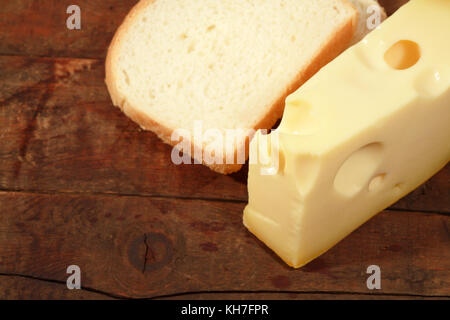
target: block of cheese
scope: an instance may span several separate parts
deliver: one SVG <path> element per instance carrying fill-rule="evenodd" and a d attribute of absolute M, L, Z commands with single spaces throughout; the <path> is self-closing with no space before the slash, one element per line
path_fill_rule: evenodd
<path fill-rule="evenodd" d="M 301 88 L 287 98 L 283 119 L 278 129 L 267 136 L 258 132 L 251 143 L 250 165 L 248 182 L 249 202 L 244 211 L 244 225 L 291 266 L 300 267 L 319 256 L 373 216 L 413 190 L 446 165 L 450 158 L 450 45 L 448 37 L 450 26 L 450 0 L 412 0 L 365 38 L 325 67 Z M 264 165 L 257 156 L 268 151 L 271 157 Z"/>

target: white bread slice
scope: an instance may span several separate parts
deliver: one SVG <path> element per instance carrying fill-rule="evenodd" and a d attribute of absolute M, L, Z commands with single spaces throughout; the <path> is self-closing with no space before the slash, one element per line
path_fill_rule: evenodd
<path fill-rule="evenodd" d="M 142 0 L 134 7 L 116 33 L 108 51 L 106 63 L 106 83 L 114 104 L 144 129 L 153 131 L 166 143 L 176 145 L 179 141 L 170 141 L 173 130 L 182 128 L 192 132 L 195 120 L 201 120 L 203 130 L 214 128 L 221 130 L 271 128 L 282 115 L 286 96 L 301 85 L 323 66 L 348 47 L 355 31 L 357 20 L 357 10 L 345 0 Z M 243 164 L 207 164 L 211 169 L 226 174 L 239 170 Z M 247 146 L 249 138 L 246 131 L 231 148 L 233 153 L 243 145 Z M 206 147 L 206 143 L 198 144 L 194 140 L 191 156 L 195 150 L 200 152 Z"/>

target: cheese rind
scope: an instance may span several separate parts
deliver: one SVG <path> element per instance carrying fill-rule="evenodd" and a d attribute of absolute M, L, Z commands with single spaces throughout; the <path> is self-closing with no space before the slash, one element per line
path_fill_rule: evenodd
<path fill-rule="evenodd" d="M 450 156 L 450 48 L 446 31 L 450 29 L 450 0 L 412 0 L 358 44 L 352 47 L 324 68 L 296 92 L 287 98 L 285 112 L 279 128 L 270 135 L 278 134 L 279 167 L 276 175 L 262 175 L 261 170 L 264 166 L 251 159 L 248 179 L 249 203 L 244 211 L 244 225 L 291 266 L 300 267 L 322 254 L 374 215 L 416 188 L 448 163 Z M 258 148 L 258 140 L 270 138 L 258 132 L 251 143 L 251 148 Z"/>

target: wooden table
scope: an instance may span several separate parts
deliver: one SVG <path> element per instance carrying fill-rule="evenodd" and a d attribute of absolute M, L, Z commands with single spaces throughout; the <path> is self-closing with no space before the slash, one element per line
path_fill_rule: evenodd
<path fill-rule="evenodd" d="M 241 222 L 243 209 L 247 201 L 246 168 L 228 177 L 217 174 L 202 166 L 174 166 L 170 160 L 171 148 L 161 142 L 151 133 L 142 131 L 112 105 L 104 83 L 104 60 L 107 47 L 117 27 L 136 0 L 76 0 L 82 11 L 82 29 L 70 31 L 65 27 L 67 1 L 51 0 L 15 0 L 0 4 L 0 298 L 74 298 L 169 298 L 218 299 L 277 298 L 298 299 L 325 298 L 448 298 L 450 294 L 449 180 L 450 171 L 448 166 L 420 188 L 371 220 L 321 257 L 299 270 L 290 269 L 245 229 Z M 374 263 L 382 269 L 382 290 L 369 291 L 366 286 L 366 268 Z M 80 265 L 82 276 L 82 290 L 68 290 L 66 286 L 68 265 Z M 395 11 L 404 1 L 384 0 L 388 13 Z"/>

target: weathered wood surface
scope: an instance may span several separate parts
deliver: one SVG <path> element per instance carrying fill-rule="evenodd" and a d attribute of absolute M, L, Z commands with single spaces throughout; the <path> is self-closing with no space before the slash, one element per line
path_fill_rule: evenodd
<path fill-rule="evenodd" d="M 2 106 L 0 117 L 0 134 L 4 142 L 0 156 L 2 162 L 0 188 L 19 190 L 52 190 L 72 192 L 100 192 L 130 194 L 239 199 L 244 200 L 246 196 L 246 170 L 228 177 L 215 174 L 202 165 L 190 165 L 174 166 L 170 158 L 171 148 L 163 143 L 151 132 L 143 132 L 112 105 L 104 83 L 104 72 L 103 61 L 64 59 L 33 59 L 18 57 L 1 57 L 0 66 L 4 71 L 0 99 Z"/>
<path fill-rule="evenodd" d="M 62 289 L 66 287 L 56 281 L 44 281 L 22 276 L 4 275 L 0 275 L 0 299 L 4 300 L 5 299 L 15 300 L 22 299 L 41 300 L 60 299 L 85 300 L 98 300 L 115 299 L 102 293 L 97 293 L 86 289 L 80 290 L 74 290 Z"/>
<path fill-rule="evenodd" d="M 143 132 L 112 105 L 104 84 L 104 55 L 113 33 L 135 1 L 76 1 L 82 10 L 82 31 L 68 31 L 65 27 L 67 3 L 55 0 L 33 1 L 9 1 L 0 7 L 0 298 L 62 298 L 85 299 L 130 297 L 149 298 L 222 298 L 226 299 L 267 298 L 309 299 L 314 298 L 422 298 L 450 296 L 449 218 L 450 206 L 449 193 L 450 169 L 449 165 L 424 185 L 370 221 L 320 258 L 300 270 L 289 269 L 277 257 L 246 231 L 241 222 L 242 210 L 247 199 L 246 168 L 231 176 L 219 175 L 200 165 L 176 166 L 170 162 L 170 147 L 162 143 L 150 132 Z M 365 287 L 365 269 L 372 264 L 380 265 L 383 273 L 383 289 L 374 293 Z M 83 291 L 68 290 L 65 285 L 67 266 L 72 264 L 81 266 Z M 406 1 L 381 1 L 389 14 Z"/>
<path fill-rule="evenodd" d="M 103 61 L 86 59 L 30 58 L 5 56 L 0 58 L 0 105 L 0 136 L 2 143 L 0 154 L 0 189 L 47 192 L 52 191 L 78 193 L 104 193 L 210 199 L 225 199 L 246 202 L 247 198 L 247 166 L 235 174 L 228 176 L 218 175 L 202 165 L 174 165 L 170 159 L 171 147 L 162 143 L 153 133 L 143 131 L 116 108 L 112 107 L 104 82 L 104 70 Z M 449 186 L 450 171 L 446 169 L 402 201 L 393 206 L 400 209 L 444 212 L 450 207 Z"/>
<path fill-rule="evenodd" d="M 103 59 L 110 41 L 115 31 L 131 8 L 139 1 L 135 0 L 78 0 L 74 2 L 55 0 L 9 0 L 3 2 L 0 8 L 0 55 L 17 55 L 59 57 L 94 58 Z M 71 4 L 76 4 L 82 9 L 82 29 L 75 31 L 68 31 L 65 26 L 67 17 L 66 8 Z M 408 0 L 381 0 L 379 1 L 385 8 L 387 13 L 391 14 Z"/>
<path fill-rule="evenodd" d="M 383 273 L 382 293 L 389 295 L 436 296 L 450 296 L 450 284 L 448 273 L 450 266 L 449 236 L 450 220 L 446 215 L 409 212 L 387 211 L 380 214 L 345 239 L 326 254 L 299 270 L 289 268 L 243 228 L 241 220 L 244 204 L 214 201 L 185 200 L 128 196 L 45 194 L 0 192 L 2 211 L 0 218 L 0 273 L 26 275 L 34 278 L 55 280 L 63 283 L 58 290 L 65 291 L 66 267 L 73 264 L 81 266 L 83 286 L 120 297 L 151 298 L 189 292 L 254 291 L 280 291 L 330 293 L 370 293 L 366 286 L 366 268 L 372 264 L 380 265 Z"/>
<path fill-rule="evenodd" d="M 79 0 L 71 2 L 58 0 L 9 0 L 1 2 L 0 11 L 0 54 L 7 55 L 18 55 L 56 57 L 98 58 L 104 58 L 108 46 L 118 26 L 137 0 Z M 76 4 L 81 8 L 82 20 L 81 30 L 69 31 L 66 27 L 66 20 L 68 16 L 65 11 L 70 4 Z"/>

